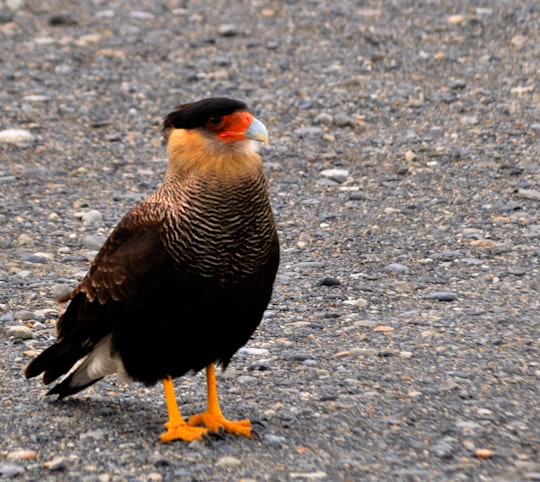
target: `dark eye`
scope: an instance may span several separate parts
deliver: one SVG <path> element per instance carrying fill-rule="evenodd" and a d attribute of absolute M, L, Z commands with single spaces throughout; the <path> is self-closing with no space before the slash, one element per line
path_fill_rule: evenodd
<path fill-rule="evenodd" d="M 208 127 L 213 128 L 217 128 L 221 126 L 222 122 L 222 118 L 218 116 L 210 116 L 207 122 Z"/>

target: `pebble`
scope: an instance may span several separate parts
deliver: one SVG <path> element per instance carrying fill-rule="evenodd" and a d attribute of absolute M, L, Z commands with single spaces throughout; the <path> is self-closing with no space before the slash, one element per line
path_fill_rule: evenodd
<path fill-rule="evenodd" d="M 405 160 L 409 162 L 411 162 L 417 159 L 417 154 L 414 152 L 410 150 L 408 150 L 405 154 Z"/>
<path fill-rule="evenodd" d="M 23 246 L 30 246 L 30 247 L 35 245 L 35 242 L 33 238 L 24 233 L 23 233 L 18 236 L 18 237 L 17 241 L 18 245 Z"/>
<path fill-rule="evenodd" d="M 440 458 L 448 458 L 453 455 L 454 449 L 450 442 L 455 440 L 450 437 L 445 437 L 432 446 L 431 450 Z"/>
<path fill-rule="evenodd" d="M 455 14 L 447 17 L 447 22 L 452 25 L 460 24 L 465 22 L 466 18 L 465 15 L 461 14 Z"/>
<path fill-rule="evenodd" d="M 345 114 L 341 113 L 339 113 L 334 116 L 334 121 L 333 119 L 334 124 L 338 127 L 344 127 L 352 125 L 352 123 L 350 117 Z"/>
<path fill-rule="evenodd" d="M 19 10 L 24 7 L 25 0 L 6 0 L 5 3 L 6 7 L 13 11 Z"/>
<path fill-rule="evenodd" d="M 44 463 L 45 468 L 47 468 L 52 471 L 63 470 L 66 466 L 66 462 L 64 457 L 60 456 L 56 456 L 51 459 L 51 460 Z"/>
<path fill-rule="evenodd" d="M 2 143 L 11 144 L 23 147 L 31 144 L 34 140 L 34 135 L 29 131 L 25 129 L 20 129 L 14 128 L 12 129 L 7 129 L 0 131 L 0 144 Z"/>
<path fill-rule="evenodd" d="M 476 258 L 467 258 L 469 257 L 460 259 L 460 262 L 471 265 L 479 265 L 477 266 L 484 264 L 484 261 L 480 259 Z"/>
<path fill-rule="evenodd" d="M 362 298 L 358 298 L 356 299 L 351 299 L 343 301 L 344 304 L 356 307 L 357 308 L 364 308 L 368 306 L 370 302 L 366 299 Z"/>
<path fill-rule="evenodd" d="M 94 250 L 98 250 L 102 247 L 106 240 L 106 237 L 101 235 L 88 235 L 83 238 L 82 242 L 82 246 L 87 249 Z"/>
<path fill-rule="evenodd" d="M 475 456 L 478 458 L 483 459 L 487 459 L 492 457 L 496 454 L 495 453 L 492 449 L 479 448 L 475 450 Z"/>
<path fill-rule="evenodd" d="M 332 125 L 334 121 L 334 119 L 332 115 L 324 112 L 319 114 L 315 117 L 314 122 L 316 124 L 328 125 Z"/>
<path fill-rule="evenodd" d="M 400 351 L 399 353 L 399 357 L 404 359 L 408 359 L 412 358 L 413 354 L 412 352 L 406 351 Z"/>
<path fill-rule="evenodd" d="M 46 102 L 50 100 L 50 97 L 45 95 L 33 94 L 35 95 L 28 95 L 23 98 L 24 101 L 32 103 L 41 103 Z"/>
<path fill-rule="evenodd" d="M 319 127 L 302 127 L 294 130 L 294 135 L 297 137 L 302 138 L 315 136 L 319 135 L 323 132 L 321 128 Z"/>
<path fill-rule="evenodd" d="M 157 467 L 160 466 L 166 466 L 170 465 L 170 463 L 168 459 L 162 454 L 158 452 L 152 452 L 152 453 L 148 455 L 147 460 L 148 463 L 153 465 Z"/>
<path fill-rule="evenodd" d="M 154 18 L 154 16 L 152 13 L 143 11 L 132 11 L 129 16 L 135 19 L 146 20 L 150 20 Z"/>
<path fill-rule="evenodd" d="M 49 25 L 54 26 L 73 26 L 78 25 L 77 20 L 68 13 L 60 13 L 52 15 L 49 19 Z"/>
<path fill-rule="evenodd" d="M 44 264 L 48 262 L 49 261 L 48 257 L 44 256 L 40 254 L 36 253 L 37 254 L 26 254 L 21 256 L 21 259 L 26 262 L 31 263 L 35 263 Z"/>
<path fill-rule="evenodd" d="M 222 468 L 226 468 L 229 469 L 237 467 L 241 465 L 242 463 L 240 459 L 230 456 L 224 456 L 220 458 L 219 458 L 216 463 L 215 465 Z"/>
<path fill-rule="evenodd" d="M 6 10 L 0 10 L 0 24 L 4 24 L 12 22 L 14 17 L 12 13 Z"/>
<path fill-rule="evenodd" d="M 31 460 L 37 457 L 37 452 L 33 450 L 28 450 L 20 449 L 22 450 L 18 450 L 10 452 L 6 455 L 7 460 Z"/>
<path fill-rule="evenodd" d="M 270 352 L 269 351 L 268 349 L 261 348 L 247 347 L 243 347 L 238 350 L 239 355 L 240 354 L 244 354 L 254 356 L 259 356 L 266 355 Z"/>
<path fill-rule="evenodd" d="M 275 447 L 281 447 L 286 440 L 286 438 L 285 437 L 272 434 L 265 434 L 264 439 L 264 441 L 271 445 Z"/>
<path fill-rule="evenodd" d="M 460 90 L 465 89 L 467 84 L 465 80 L 461 79 L 457 79 L 450 84 L 450 88 L 454 90 Z"/>
<path fill-rule="evenodd" d="M 97 429 L 97 430 L 90 431 L 83 433 L 80 434 L 79 438 L 82 440 L 88 439 L 101 440 L 105 436 L 105 432 L 101 429 Z"/>
<path fill-rule="evenodd" d="M 350 174 L 348 170 L 335 168 L 331 169 L 321 170 L 320 175 L 326 178 L 330 179 L 339 183 L 342 183 L 347 180 L 347 179 Z"/>
<path fill-rule="evenodd" d="M 225 37 L 229 37 L 236 36 L 239 34 L 239 30 L 237 26 L 234 24 L 223 24 L 219 26 L 218 31 L 219 35 Z"/>
<path fill-rule="evenodd" d="M 517 194 L 520 197 L 524 199 L 532 200 L 536 201 L 540 201 L 540 191 L 535 190 L 531 189 L 518 189 Z"/>
<path fill-rule="evenodd" d="M 386 272 L 395 273 L 404 273 L 408 271 L 408 268 L 404 265 L 397 263 L 391 263 L 384 267 L 384 271 Z"/>
<path fill-rule="evenodd" d="M 460 429 L 464 432 L 470 433 L 475 431 L 476 430 L 481 428 L 481 425 L 475 422 L 467 420 L 458 420 L 456 423 L 456 427 Z"/>
<path fill-rule="evenodd" d="M 6 332 L 7 336 L 13 337 L 13 338 L 22 340 L 29 339 L 33 338 L 33 334 L 31 329 L 23 325 L 19 325 L 17 326 L 12 326 L 7 328 Z"/>
<path fill-rule="evenodd" d="M 6 237 L 0 237 L 0 249 L 7 249 L 12 247 L 12 243 L 10 239 Z"/>
<path fill-rule="evenodd" d="M 367 199 L 365 195 L 366 194 L 364 194 L 360 192 L 351 192 L 348 199 L 358 201 L 362 201 Z"/>
<path fill-rule="evenodd" d="M 376 349 L 366 348 L 354 348 L 350 350 L 349 351 L 351 356 L 360 357 L 367 357 L 374 356 L 378 355 L 378 351 Z"/>
<path fill-rule="evenodd" d="M 323 479 L 327 479 L 327 473 L 323 471 L 318 471 L 314 472 L 292 472 L 289 474 L 290 478 L 295 479 L 318 480 Z"/>
<path fill-rule="evenodd" d="M 470 242 L 471 246 L 477 248 L 493 249 L 496 245 L 496 242 L 490 239 L 477 239 Z"/>
<path fill-rule="evenodd" d="M 24 474 L 25 470 L 24 467 L 14 463 L 0 463 L 0 476 L 5 477 L 16 477 L 22 474 Z"/>
<path fill-rule="evenodd" d="M 375 320 L 369 320 L 365 319 L 363 320 L 358 320 L 354 322 L 354 326 L 360 327 L 364 327 L 371 328 L 375 327 L 377 323 Z"/>
<path fill-rule="evenodd" d="M 318 283 L 319 286 L 337 286 L 341 285 L 341 284 L 340 280 L 334 277 L 328 276 L 324 276 Z"/>
<path fill-rule="evenodd" d="M 438 292 L 433 292 L 428 295 L 428 298 L 433 300 L 442 301 L 454 301 L 457 299 L 457 295 L 453 293 L 449 292 L 437 291 Z"/>
<path fill-rule="evenodd" d="M 89 224 L 98 223 L 102 221 L 103 217 L 102 213 L 100 211 L 96 210 L 91 210 L 89 211 L 84 213 L 81 217 L 83 224 Z"/>
<path fill-rule="evenodd" d="M 31 320 L 36 318 L 36 314 L 34 312 L 26 310 L 21 310 L 14 313 L 14 318 L 17 320 L 26 321 Z"/>

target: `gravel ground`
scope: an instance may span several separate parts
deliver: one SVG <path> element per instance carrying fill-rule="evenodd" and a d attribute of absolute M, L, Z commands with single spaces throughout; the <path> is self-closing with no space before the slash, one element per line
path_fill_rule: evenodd
<path fill-rule="evenodd" d="M 0 479 L 108 481 L 333 480 L 503 481 L 540 480 L 539 363 L 538 352 L 540 224 L 540 8 L 536 0 L 507 0 L 503 2 L 404 0 L 359 2 L 354 0 L 266 1 L 96 0 L 85 2 L 0 0 Z M 22 367 L 53 340 L 58 306 L 50 299 L 78 283 L 108 232 L 128 208 L 157 187 L 167 167 L 158 122 L 176 104 L 218 94 L 245 100 L 268 128 L 272 144 L 263 151 L 282 244 L 282 262 L 273 301 L 258 332 L 218 383 L 226 414 L 261 421 L 256 440 L 229 436 L 204 443 L 155 445 L 167 416 L 161 388 L 119 384 L 113 377 L 62 403 L 45 398 L 41 383 L 22 379 Z M 175 382 L 186 415 L 203 409 L 205 401 L 204 376 L 200 374 Z"/>

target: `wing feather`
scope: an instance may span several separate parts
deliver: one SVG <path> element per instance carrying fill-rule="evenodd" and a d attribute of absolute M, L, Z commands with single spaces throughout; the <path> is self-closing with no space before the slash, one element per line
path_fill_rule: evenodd
<path fill-rule="evenodd" d="M 144 281 L 152 272 L 166 267 L 166 253 L 162 243 L 161 232 L 163 224 L 168 214 L 168 209 L 165 204 L 150 202 L 143 202 L 134 207 L 124 216 L 110 235 L 96 256 L 87 274 L 78 286 L 67 296 L 57 300 L 63 302 L 72 300 L 80 293 L 84 293 L 87 303 L 97 302 L 103 306 L 112 300 L 128 306 L 137 296 L 139 292 L 144 286 Z M 63 316 L 58 323 L 59 336 L 61 335 L 66 321 Z M 80 311 L 84 310 L 85 302 Z"/>

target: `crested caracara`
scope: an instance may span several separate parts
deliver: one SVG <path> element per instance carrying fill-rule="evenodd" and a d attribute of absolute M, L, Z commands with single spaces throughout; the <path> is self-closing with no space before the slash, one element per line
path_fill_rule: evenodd
<path fill-rule="evenodd" d="M 88 272 L 79 285 L 59 302 L 69 302 L 57 325 L 57 340 L 30 363 L 24 372 L 28 379 L 44 372 L 43 380 L 46 385 L 64 376 L 49 392 L 61 398 L 79 392 L 109 374 L 151 385 L 162 380 L 169 418 L 160 441 L 201 439 L 207 432 L 222 431 L 250 437 L 252 428 L 248 420 L 230 421 L 223 416 L 218 401 L 214 365 L 226 368 L 235 352 L 246 343 L 257 327 L 269 302 L 279 261 L 279 245 L 261 160 L 254 141 L 268 142 L 266 127 L 250 113 L 244 103 L 226 98 L 211 98 L 179 106 L 162 120 L 169 161 L 165 180 L 159 189 L 128 212 L 120 221 L 99 251 Z M 184 420 L 177 406 L 172 379 L 197 370 L 206 369 L 208 400 L 206 411 Z"/>

